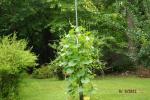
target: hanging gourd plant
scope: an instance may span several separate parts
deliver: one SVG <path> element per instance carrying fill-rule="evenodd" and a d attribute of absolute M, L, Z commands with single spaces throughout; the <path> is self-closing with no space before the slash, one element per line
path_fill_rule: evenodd
<path fill-rule="evenodd" d="M 58 59 L 59 65 L 59 66 L 63 67 L 63 72 L 69 76 L 67 79 L 69 83 L 68 90 L 68 95 L 69 93 L 72 97 L 73 96 L 77 93 L 79 93 L 80 99 L 81 100 L 83 100 L 84 96 L 87 95 L 92 92 L 93 88 L 91 81 L 92 77 L 93 79 L 92 70 L 92 65 L 96 59 L 96 55 L 94 52 L 95 50 L 93 46 L 94 46 L 94 37 L 91 33 L 91 32 L 86 31 L 84 28 L 80 27 L 76 28 L 74 28 L 69 31 L 69 34 L 66 34 L 61 40 L 59 45 L 58 56 L 57 61 Z"/>

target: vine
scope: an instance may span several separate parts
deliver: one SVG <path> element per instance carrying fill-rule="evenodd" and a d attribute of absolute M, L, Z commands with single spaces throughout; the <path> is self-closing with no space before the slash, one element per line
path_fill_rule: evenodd
<path fill-rule="evenodd" d="M 69 31 L 69 34 L 65 35 L 64 38 L 61 39 L 59 48 L 58 55 L 59 55 L 57 59 L 59 63 L 59 66 L 63 67 L 63 70 L 65 74 L 69 75 L 69 77 L 67 79 L 69 83 L 68 89 L 68 93 L 72 96 L 76 96 L 74 95 L 78 92 L 75 91 L 78 91 L 80 98 L 80 100 L 83 100 L 84 95 L 86 95 L 92 92 L 93 88 L 93 86 L 91 82 L 92 77 L 93 79 L 92 70 L 92 63 L 94 63 L 96 59 L 96 57 L 94 45 L 94 37 L 91 33 L 91 32 L 86 31 L 83 27 L 79 27 L 76 29 L 74 28 Z M 76 34 L 79 33 L 81 34 Z"/>

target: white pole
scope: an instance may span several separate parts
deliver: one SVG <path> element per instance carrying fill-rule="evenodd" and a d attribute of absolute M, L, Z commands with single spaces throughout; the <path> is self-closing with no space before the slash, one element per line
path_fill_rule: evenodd
<path fill-rule="evenodd" d="M 76 29 L 78 26 L 78 2 L 79 1 L 75 0 L 75 10 L 76 22 Z"/>

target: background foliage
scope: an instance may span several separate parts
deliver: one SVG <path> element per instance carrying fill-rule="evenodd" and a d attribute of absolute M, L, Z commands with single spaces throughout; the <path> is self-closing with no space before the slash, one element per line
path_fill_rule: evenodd
<path fill-rule="evenodd" d="M 106 43 L 104 43 L 99 46 L 99 50 L 104 54 L 102 59 L 106 64 L 105 71 L 119 71 L 126 70 L 130 69 L 130 66 L 149 66 L 149 51 L 148 47 L 149 41 L 149 23 L 150 21 L 149 16 L 150 11 L 149 0 L 105 0 L 80 0 L 78 5 L 79 19 L 79 24 L 86 28 L 86 29 L 91 31 L 99 40 L 99 41 L 104 39 Z M 26 38 L 29 42 L 28 46 L 33 47 L 32 51 L 36 53 L 39 59 L 38 61 L 40 65 L 47 63 L 55 59 L 56 53 L 54 49 L 48 46 L 49 43 L 53 44 L 55 41 L 57 44 L 61 37 L 69 31 L 71 24 L 75 24 L 74 17 L 74 0 L 37 0 L 39 1 L 32 0 L 28 1 L 24 1 L 12 0 L 14 1 L 6 0 L 0 0 L 0 35 L 7 35 L 17 31 L 17 35 L 19 39 Z"/>

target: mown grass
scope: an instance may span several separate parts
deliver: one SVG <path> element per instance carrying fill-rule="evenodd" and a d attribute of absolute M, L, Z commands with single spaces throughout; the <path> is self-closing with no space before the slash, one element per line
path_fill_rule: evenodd
<path fill-rule="evenodd" d="M 95 84 L 96 89 L 95 93 L 91 96 L 91 100 L 150 100 L 150 79 L 148 78 L 127 77 L 104 77 L 106 78 L 101 78 L 93 80 L 94 86 Z M 20 95 L 21 100 L 67 100 L 67 96 L 66 92 L 67 82 L 65 81 L 61 81 L 54 79 L 39 79 L 25 78 L 22 82 L 21 84 Z M 136 91 L 136 93 L 125 93 L 125 90 L 129 90 L 127 89 L 131 89 Z M 122 93 L 119 93 L 119 90 L 122 90 Z"/>

